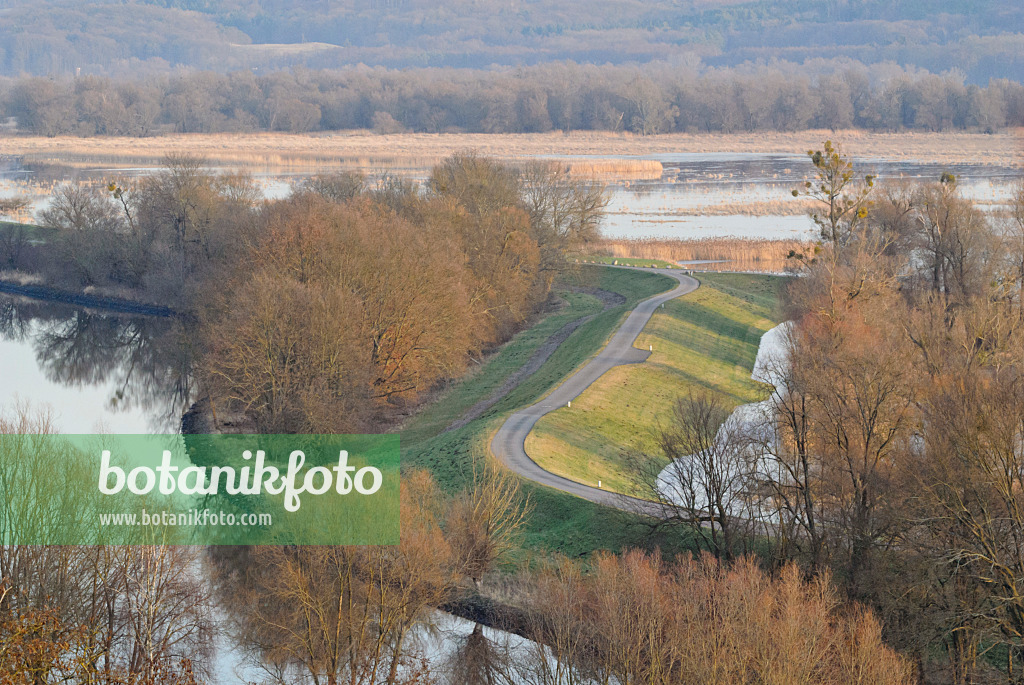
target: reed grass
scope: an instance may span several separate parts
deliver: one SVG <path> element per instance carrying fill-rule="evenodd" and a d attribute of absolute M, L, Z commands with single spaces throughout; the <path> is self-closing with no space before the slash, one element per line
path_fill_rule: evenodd
<path fill-rule="evenodd" d="M 592 178 L 606 178 L 640 180 L 657 180 L 661 178 L 664 170 L 662 163 L 656 160 L 624 158 L 620 159 L 602 159 L 570 160 L 566 161 L 570 175 Z"/>
<path fill-rule="evenodd" d="M 681 207 L 672 211 L 656 214 L 665 217 L 662 221 L 667 223 L 674 221 L 674 217 L 685 216 L 731 216 L 735 215 L 750 216 L 791 216 L 806 215 L 817 208 L 817 203 L 813 200 L 802 198 L 797 199 L 790 197 L 774 200 L 749 201 L 735 202 L 717 202 L 687 207 Z M 633 214 L 624 210 L 623 214 Z M 650 219 L 655 224 L 658 220 Z"/>
<path fill-rule="evenodd" d="M 591 252 L 600 257 L 672 262 L 703 261 L 715 261 L 715 264 L 693 265 L 694 269 L 772 273 L 784 272 L 791 262 L 787 258 L 791 251 L 805 254 L 813 249 L 813 242 L 785 239 L 706 238 L 691 240 L 645 238 L 641 239 L 603 239 L 592 247 Z"/>
<path fill-rule="evenodd" d="M 528 134 L 438 134 L 414 133 L 376 135 L 366 131 L 321 132 L 308 134 L 261 133 L 175 134 L 145 138 L 8 136 L 2 138 L 4 153 L 32 160 L 51 159 L 63 162 L 76 158 L 81 164 L 131 160 L 137 163 L 158 163 L 165 154 L 183 152 L 244 165 L 262 166 L 275 164 L 340 165 L 347 160 L 364 160 L 372 167 L 393 159 L 400 167 L 440 159 L 456 151 L 472 149 L 482 154 L 507 159 L 535 156 L 566 158 L 592 154 L 598 157 L 643 156 L 670 153 L 790 153 L 799 155 L 829 138 L 841 140 L 851 156 L 939 163 L 981 163 L 1021 166 L 1020 143 L 1024 129 L 1010 129 L 996 134 L 903 132 L 899 134 L 816 130 L 791 133 L 771 132 L 728 134 L 674 134 L 643 136 L 620 132 L 583 131 Z"/>

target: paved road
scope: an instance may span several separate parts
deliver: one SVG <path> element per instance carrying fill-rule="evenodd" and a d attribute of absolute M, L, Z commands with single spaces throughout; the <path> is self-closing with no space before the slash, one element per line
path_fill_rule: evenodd
<path fill-rule="evenodd" d="M 642 362 L 650 355 L 650 351 L 634 348 L 633 344 L 655 311 L 662 303 L 696 290 L 700 283 L 680 270 L 644 268 L 639 270 L 668 275 L 679 281 L 679 285 L 674 289 L 643 301 L 637 305 L 601 352 L 540 401 L 511 415 L 496 433 L 491 444 L 492 453 L 509 468 L 528 479 L 600 504 L 633 511 L 642 510 L 655 516 L 658 512 L 658 505 L 582 484 L 548 472 L 531 459 L 525 450 L 526 437 L 541 417 L 566 405 L 610 369 L 619 365 Z"/>

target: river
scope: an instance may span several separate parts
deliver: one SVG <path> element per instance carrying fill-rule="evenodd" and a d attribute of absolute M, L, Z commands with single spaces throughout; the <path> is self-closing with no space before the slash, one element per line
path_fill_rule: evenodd
<path fill-rule="evenodd" d="M 47 412 L 54 428 L 62 433 L 177 433 L 181 427 L 181 416 L 194 398 L 188 337 L 180 321 L 170 318 L 116 315 L 62 304 L 42 302 L 0 294 L 0 413 L 25 408 L 31 413 Z M 506 666 L 523 663 L 533 644 L 518 636 L 485 627 L 474 632 L 475 623 L 438 611 L 410 636 L 410 646 L 434 667 L 448 666 L 472 640 L 474 650 L 484 649 Z M 215 606 L 214 615 L 217 632 L 210 683 L 226 685 L 260 682 L 265 674 L 232 640 L 228 618 Z"/>

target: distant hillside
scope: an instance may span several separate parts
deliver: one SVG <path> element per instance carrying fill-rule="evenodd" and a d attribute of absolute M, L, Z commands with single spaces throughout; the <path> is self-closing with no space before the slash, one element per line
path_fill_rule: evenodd
<path fill-rule="evenodd" d="M 0 12 L 0 74 L 93 74 L 122 75 L 166 72 L 182 66 L 221 71 L 282 68 L 300 65 L 316 69 L 362 64 L 391 67 L 476 67 L 526 65 L 565 60 L 594 64 L 666 61 L 694 68 L 738 65 L 745 62 L 782 60 L 799 63 L 820 59 L 852 58 L 867 64 L 886 61 L 933 71 L 962 70 L 968 82 L 983 83 L 994 77 L 1024 81 L 1024 4 L 1016 0 L 780 0 L 776 2 L 728 0 L 400 0 L 140 0 L 77 2 L 70 0 L 7 0 Z"/>

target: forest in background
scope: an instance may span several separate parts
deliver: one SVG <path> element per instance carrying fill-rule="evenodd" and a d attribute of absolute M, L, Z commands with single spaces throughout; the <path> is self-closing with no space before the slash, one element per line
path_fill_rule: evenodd
<path fill-rule="evenodd" d="M 91 2 L 10 0 L 0 12 L 0 75 L 37 74 L 155 74 L 183 67 L 223 71 L 257 68 L 263 71 L 298 66 L 316 69 L 362 64 L 395 68 L 525 66 L 560 60 L 597 64 L 627 64 L 666 60 L 681 67 L 735 66 L 742 63 L 847 58 L 869 63 L 891 62 L 938 73 L 957 66 L 970 82 L 981 84 L 994 77 L 1021 80 L 1024 68 L 1024 8 L 1006 0 L 951 0 L 940 5 L 922 0 L 830 0 L 822 3 L 809 0 L 628 0 L 576 3 L 569 0 L 457 0 L 442 4 L 419 0 L 303 0 L 95 0 Z"/>
<path fill-rule="evenodd" d="M 697 70 L 662 62 L 642 66 L 600 66 L 566 63 L 496 71 L 447 69 L 393 70 L 363 67 L 339 71 L 290 70 L 262 75 L 245 70 L 227 74 L 205 71 L 143 79 L 95 76 L 0 79 L 0 116 L 10 117 L 7 129 L 42 135 L 116 135 L 145 136 L 168 132 L 192 133 L 278 131 L 295 133 L 326 130 L 371 129 L 379 133 L 418 132 L 524 133 L 580 130 L 629 131 L 641 134 L 861 128 L 876 131 L 933 131 L 966 130 L 990 133 L 1009 126 L 1024 126 L 1024 87 L 1017 81 L 998 79 L 981 86 L 968 82 L 963 72 L 933 73 L 905 69 L 892 63 L 869 66 L 858 62 L 760 65 Z"/>

